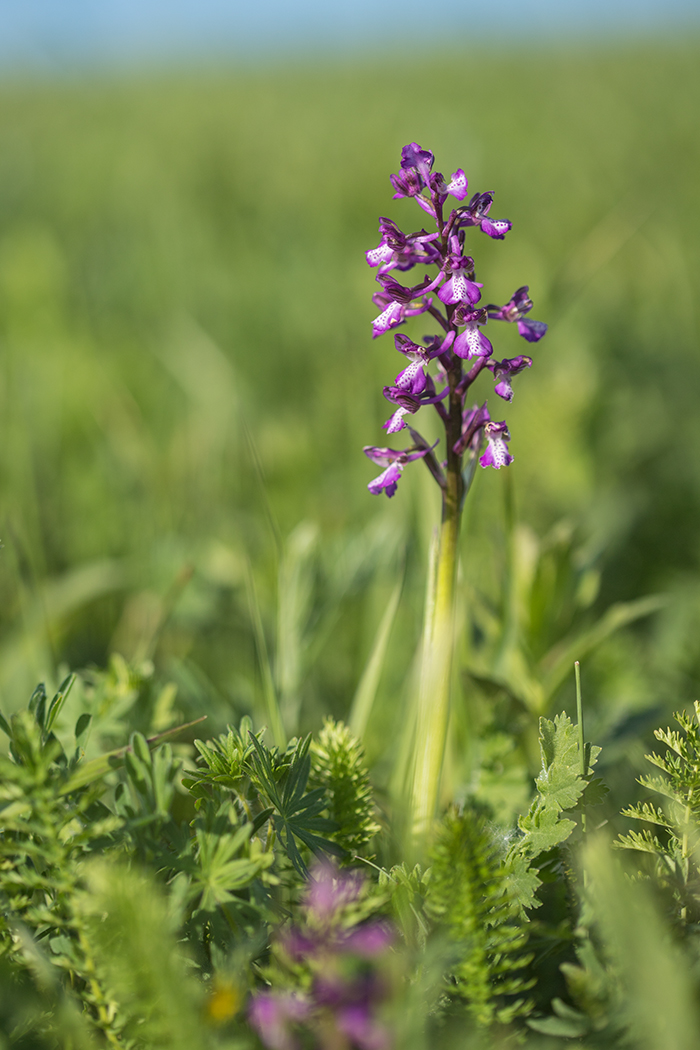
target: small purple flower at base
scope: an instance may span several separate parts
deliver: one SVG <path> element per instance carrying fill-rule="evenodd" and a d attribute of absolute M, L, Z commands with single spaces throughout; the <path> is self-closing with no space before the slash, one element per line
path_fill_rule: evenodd
<path fill-rule="evenodd" d="M 505 234 L 512 228 L 512 223 L 508 220 L 492 220 L 487 216 L 493 201 L 493 194 L 491 191 L 474 195 L 467 206 L 461 210 L 458 224 L 460 228 L 478 225 L 483 232 L 493 239 L 504 239 Z"/>
<path fill-rule="evenodd" d="M 385 468 L 380 475 L 368 484 L 368 489 L 371 494 L 380 494 L 383 490 L 390 499 L 395 493 L 403 466 L 407 463 L 424 457 L 436 446 L 437 442 L 432 447 L 421 449 L 393 450 L 388 448 L 365 446 L 363 452 L 377 465 Z"/>
<path fill-rule="evenodd" d="M 488 442 L 486 450 L 479 460 L 481 467 L 493 466 L 496 470 L 513 462 L 513 457 L 509 454 L 507 442 L 511 439 L 505 420 L 500 422 L 489 422 L 484 427 L 484 434 Z"/>
<path fill-rule="evenodd" d="M 259 1035 L 264 1044 L 272 1050 L 295 1050 L 299 1043 L 292 1034 L 291 1026 L 304 1020 L 308 1017 L 311 1009 L 310 1004 L 300 997 L 290 993 L 261 992 L 253 995 L 249 1006 L 248 1017 L 249 1023 Z"/>
<path fill-rule="evenodd" d="M 345 936 L 342 943 L 344 949 L 364 958 L 371 958 L 385 951 L 394 941 L 393 930 L 384 922 L 373 922 L 355 927 Z"/>
<path fill-rule="evenodd" d="M 492 371 L 496 380 L 495 393 L 509 402 L 513 400 L 513 392 L 510 381 L 511 377 L 532 365 L 532 359 L 524 355 L 520 355 L 512 359 L 505 359 L 501 361 L 489 361 L 486 366 Z"/>
<path fill-rule="evenodd" d="M 336 1018 L 337 1027 L 349 1040 L 351 1044 L 362 1050 L 389 1050 L 392 1044 L 391 1036 L 387 1028 L 376 1020 L 372 1015 L 370 1008 L 367 1004 L 353 1004 L 338 1011 Z"/>
<path fill-rule="evenodd" d="M 308 921 L 317 924 L 325 925 L 335 918 L 340 910 L 358 898 L 362 887 L 362 877 L 357 873 L 340 871 L 334 864 L 328 861 L 323 861 L 314 865 L 310 875 L 308 886 L 305 894 L 304 903 Z M 391 450 L 374 449 L 373 452 L 388 452 Z"/>
<path fill-rule="evenodd" d="M 532 309 L 533 303 L 529 296 L 529 286 L 521 286 L 514 294 L 509 302 L 500 307 L 491 304 L 487 307 L 489 319 L 500 320 L 512 323 L 517 322 L 519 334 L 529 342 L 537 342 L 545 335 L 548 326 L 544 323 L 524 317 Z"/>

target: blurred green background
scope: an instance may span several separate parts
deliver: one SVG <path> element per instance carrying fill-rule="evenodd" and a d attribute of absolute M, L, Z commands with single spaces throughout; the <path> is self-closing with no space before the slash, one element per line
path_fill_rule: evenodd
<path fill-rule="evenodd" d="M 486 302 L 505 302 L 518 285 L 529 284 L 536 317 L 551 325 L 546 339 L 533 348 L 534 367 L 517 380 L 515 402 L 494 415 L 509 420 L 515 462 L 510 474 L 524 547 L 539 588 L 517 628 L 526 661 L 598 617 L 613 603 L 664 592 L 671 597 L 661 610 L 612 636 L 583 667 L 595 730 L 614 741 L 622 726 L 695 698 L 700 664 L 700 375 L 698 295 L 700 284 L 700 45 L 692 42 L 627 46 L 468 48 L 418 60 L 413 56 L 262 69 L 4 81 L 0 87 L 0 537 L 0 704 L 6 712 L 20 706 L 39 678 L 55 682 L 65 667 L 104 666 L 112 652 L 154 664 L 156 676 L 177 683 L 176 714 L 210 713 L 209 732 L 249 710 L 262 716 L 264 689 L 276 688 L 291 726 L 316 727 L 324 710 L 346 715 L 395 583 L 405 569 L 405 584 L 371 715 L 376 738 L 389 739 L 398 722 L 404 680 L 419 639 L 426 553 L 439 502 L 420 463 L 408 469 L 393 501 L 371 497 L 365 487 L 374 474 L 361 445 L 385 443 L 381 424 L 390 412 L 380 393 L 401 366 L 390 338 L 371 341 L 373 277 L 362 251 L 377 244 L 377 216 L 389 215 L 407 230 L 423 225 L 411 201 L 392 201 L 389 180 L 405 141 L 432 148 L 444 173 L 463 165 L 473 190 L 495 190 L 494 215 L 515 223 L 504 243 L 475 234 L 471 243 Z M 463 661 L 478 669 L 486 619 L 504 612 L 506 472 L 480 471 L 470 502 L 462 541 Z M 491 332 L 499 358 L 523 351 L 514 331 L 501 325 Z M 571 707 L 572 685 L 567 678 L 548 704 Z M 406 330 L 418 336 L 428 329 L 419 319 Z"/>

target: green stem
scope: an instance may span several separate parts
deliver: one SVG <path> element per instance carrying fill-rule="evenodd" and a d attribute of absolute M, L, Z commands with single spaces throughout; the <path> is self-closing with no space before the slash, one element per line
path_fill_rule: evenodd
<path fill-rule="evenodd" d="M 578 731 L 578 739 L 582 778 L 586 778 L 588 774 L 588 757 L 586 752 L 584 726 L 582 697 L 580 673 L 580 664 L 577 659 L 574 664 L 575 676 Z M 585 834 L 587 828 L 586 809 L 585 804 L 582 804 L 582 829 Z"/>
<path fill-rule="evenodd" d="M 461 457 L 454 454 L 452 447 L 459 437 L 461 426 L 461 397 L 456 391 L 458 376 L 450 376 L 450 416 L 447 431 L 448 455 L 435 585 L 435 599 L 432 611 L 432 622 L 425 625 L 416 730 L 414 771 L 411 804 L 411 837 L 418 846 L 424 842 L 430 830 L 440 800 L 440 787 L 450 713 L 450 691 L 454 625 L 454 598 L 458 545 L 464 485 L 461 473 Z"/>
<path fill-rule="evenodd" d="M 585 744 L 585 742 L 581 684 L 580 675 L 580 664 L 578 660 L 574 662 L 575 676 L 577 712 L 578 729 L 579 751 L 581 766 L 581 776 L 585 778 L 588 773 L 588 765 Z"/>

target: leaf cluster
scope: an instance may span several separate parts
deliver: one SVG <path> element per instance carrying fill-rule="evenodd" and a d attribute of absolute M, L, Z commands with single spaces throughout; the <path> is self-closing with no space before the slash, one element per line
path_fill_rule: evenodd
<path fill-rule="evenodd" d="M 670 893 L 676 921 L 682 925 L 700 922 L 700 703 L 696 701 L 692 717 L 685 712 L 677 712 L 674 717 L 680 729 L 656 729 L 654 736 L 667 747 L 664 755 L 653 752 L 645 758 L 662 773 L 642 776 L 637 781 L 652 796 L 622 810 L 622 815 L 643 825 L 641 831 L 633 830 L 619 836 L 615 843 L 617 848 L 632 851 L 646 860 L 641 871 Z"/>

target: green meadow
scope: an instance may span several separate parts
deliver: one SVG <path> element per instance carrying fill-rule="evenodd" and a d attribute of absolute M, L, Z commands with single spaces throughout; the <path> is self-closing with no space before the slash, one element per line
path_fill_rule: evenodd
<path fill-rule="evenodd" d="M 208 734 L 249 712 L 260 726 L 272 691 L 291 731 L 316 728 L 327 711 L 344 718 L 361 687 L 370 758 L 380 772 L 396 737 L 420 632 L 427 555 L 439 497 L 421 463 L 409 467 L 392 501 L 366 493 L 374 471 L 361 446 L 385 443 L 381 424 L 391 411 L 380 392 L 400 368 L 391 337 L 371 340 L 373 278 L 362 252 L 376 244 L 378 214 L 411 229 L 417 221 L 410 201 L 392 201 L 388 173 L 397 170 L 401 145 L 413 139 L 434 151 L 443 172 L 463 166 L 474 191 L 495 191 L 494 215 L 515 223 L 504 243 L 475 234 L 471 243 L 486 301 L 503 302 L 524 282 L 550 332 L 532 351 L 534 367 L 518 378 L 514 404 L 498 411 L 488 378 L 482 381 L 495 418 L 508 418 L 515 461 L 511 472 L 479 471 L 461 540 L 461 626 L 455 719 L 464 739 L 495 691 L 508 719 L 573 708 L 572 659 L 582 659 L 591 732 L 612 765 L 628 754 L 630 784 L 641 747 L 628 737 L 696 696 L 700 654 L 700 374 L 698 292 L 700 285 L 700 54 L 694 41 L 575 49 L 523 45 L 490 51 L 473 44 L 438 53 L 250 69 L 4 81 L 0 89 L 0 514 L 0 705 L 7 714 L 24 705 L 37 680 L 55 685 L 69 668 L 104 667 L 114 652 L 175 687 L 172 718 L 208 716 Z M 521 353 L 515 330 L 493 327 L 496 355 Z M 509 635 L 494 655 L 496 626 L 507 621 Z M 420 337 L 420 318 L 406 330 Z"/>
<path fill-rule="evenodd" d="M 428 1047 L 551 1050 L 696 1050 L 700 1028 L 700 526 L 700 40 L 479 48 L 258 67 L 116 72 L 0 81 L 0 730 L 10 750 L 0 749 L 0 1043 L 21 1050 L 424 1050 Z M 458 560 L 447 527 L 436 555 L 441 494 L 422 462 L 409 464 L 392 500 L 366 491 L 379 469 L 362 454 L 363 445 L 405 446 L 404 432 L 386 440 L 383 389 L 404 365 L 389 336 L 372 341 L 374 275 L 363 254 L 377 245 L 380 214 L 412 233 L 423 219 L 412 200 L 393 200 L 389 176 L 410 141 L 431 149 L 445 175 L 464 167 L 472 192 L 494 191 L 492 218 L 514 222 L 503 242 L 467 232 L 486 303 L 503 304 L 526 283 L 547 337 L 524 347 L 513 325 L 487 326 L 498 360 L 530 351 L 534 365 L 516 377 L 514 403 L 497 401 L 488 371 L 473 390 L 511 430 L 512 467 L 477 471 L 464 511 Z M 432 441 L 440 429 L 425 407 L 414 423 Z M 404 330 L 417 340 L 436 326 L 416 316 Z"/>

